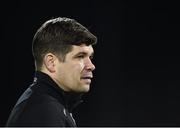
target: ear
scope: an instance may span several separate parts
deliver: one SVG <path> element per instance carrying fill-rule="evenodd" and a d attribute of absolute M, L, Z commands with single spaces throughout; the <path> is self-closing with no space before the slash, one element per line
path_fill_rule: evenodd
<path fill-rule="evenodd" d="M 44 57 L 43 62 L 45 67 L 48 71 L 52 73 L 55 72 L 55 63 L 56 59 L 57 59 L 55 55 L 51 53 L 47 53 Z"/>

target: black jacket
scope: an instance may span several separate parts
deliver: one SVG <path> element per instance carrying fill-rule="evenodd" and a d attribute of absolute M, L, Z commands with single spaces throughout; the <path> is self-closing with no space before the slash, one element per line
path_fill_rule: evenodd
<path fill-rule="evenodd" d="M 63 91 L 49 76 L 44 73 L 40 72 L 36 72 L 33 84 L 24 92 L 17 102 L 12 111 L 7 122 L 6 126 L 50 126 L 71 127 L 76 127 L 76 125 L 75 121 L 72 116 L 72 112 L 73 108 L 77 106 L 82 100 L 80 98 L 80 94 L 71 93 Z"/>

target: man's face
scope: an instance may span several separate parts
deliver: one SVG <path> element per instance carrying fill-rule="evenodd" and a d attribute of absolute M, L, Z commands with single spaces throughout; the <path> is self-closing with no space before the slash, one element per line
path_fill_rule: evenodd
<path fill-rule="evenodd" d="M 92 46 L 90 45 L 88 46 L 84 44 L 83 44 L 79 46 L 73 45 L 73 47 L 72 51 L 67 54 L 65 60 L 65 62 L 62 62 L 58 61 L 58 63 L 56 67 L 56 80 L 65 91 L 84 92 L 85 92 L 89 91 L 90 87 L 91 80 L 93 76 L 92 72 L 95 68 L 91 61 L 91 58 L 94 52 Z"/>

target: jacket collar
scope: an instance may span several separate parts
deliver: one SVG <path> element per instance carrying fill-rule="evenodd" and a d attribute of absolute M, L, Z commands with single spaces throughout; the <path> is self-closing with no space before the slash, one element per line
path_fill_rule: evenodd
<path fill-rule="evenodd" d="M 46 86 L 43 86 L 43 90 L 49 94 L 57 98 L 62 102 L 63 102 L 64 106 L 70 111 L 68 112 L 72 112 L 73 109 L 82 102 L 84 101 L 81 98 L 81 97 L 83 94 L 83 93 L 67 92 L 60 88 L 54 81 L 50 76 L 40 71 L 37 71 L 35 72 L 34 83 L 41 83 L 41 84 L 37 84 L 37 86 L 42 86 L 40 85 L 42 84 Z"/>

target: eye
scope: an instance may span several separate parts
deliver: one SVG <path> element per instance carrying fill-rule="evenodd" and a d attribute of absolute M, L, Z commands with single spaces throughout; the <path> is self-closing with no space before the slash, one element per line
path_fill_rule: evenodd
<path fill-rule="evenodd" d="M 82 55 L 78 55 L 77 58 L 84 58 L 86 56 Z"/>
<path fill-rule="evenodd" d="M 93 56 L 88 57 L 92 60 L 93 58 Z"/>

